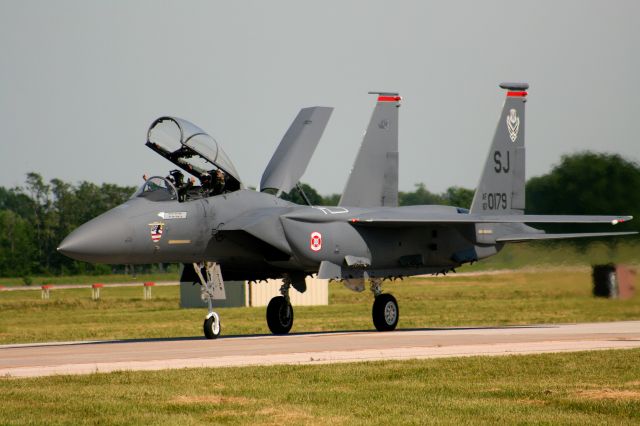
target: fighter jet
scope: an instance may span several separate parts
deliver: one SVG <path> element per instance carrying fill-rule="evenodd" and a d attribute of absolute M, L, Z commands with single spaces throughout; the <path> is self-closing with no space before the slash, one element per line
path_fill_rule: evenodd
<path fill-rule="evenodd" d="M 183 281 L 187 275 L 200 284 L 209 307 L 203 326 L 205 337 L 214 339 L 221 334 L 220 318 L 213 308 L 216 293 L 225 280 L 258 281 L 273 278 L 282 278 L 281 295 L 270 300 L 266 313 L 268 328 L 275 334 L 287 334 L 293 325 L 294 313 L 289 297 L 290 287 L 302 292 L 306 291 L 305 277 L 314 274 L 320 278 L 341 281 L 352 290 L 363 291 L 367 281 L 374 296 L 372 315 L 374 327 L 380 331 L 395 330 L 399 319 L 399 306 L 393 295 L 383 292 L 383 281 L 414 275 L 447 273 L 462 265 L 478 261 L 496 254 L 508 243 L 554 239 L 627 235 L 634 232 L 614 232 L 549 234 L 528 225 L 538 223 L 574 223 L 615 224 L 631 220 L 632 216 L 525 215 L 525 106 L 528 83 L 504 83 L 499 86 L 506 91 L 506 97 L 478 186 L 470 210 L 458 207 L 434 205 L 398 207 L 398 113 L 402 98 L 397 93 L 375 92 L 377 103 L 338 206 L 296 205 L 279 197 L 292 191 L 304 173 L 332 112 L 332 108 L 316 107 L 302 109 L 284 136 L 263 174 L 259 191 L 245 188 L 233 164 L 215 139 L 193 124 L 175 117 L 160 117 L 148 129 L 146 145 L 178 167 L 167 176 L 155 176 L 147 179 L 128 201 L 79 227 L 60 244 L 58 250 L 69 257 L 88 262 L 138 264 L 166 262 L 185 263 Z"/>

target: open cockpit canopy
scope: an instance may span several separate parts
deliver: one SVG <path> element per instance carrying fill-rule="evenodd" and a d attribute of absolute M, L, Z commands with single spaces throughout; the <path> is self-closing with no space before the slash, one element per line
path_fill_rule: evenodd
<path fill-rule="evenodd" d="M 226 190 L 239 190 L 242 184 L 238 173 L 230 159 L 215 139 L 194 124 L 180 118 L 164 116 L 157 119 L 152 123 L 148 131 L 146 145 L 153 150 L 184 170 L 200 179 L 203 174 L 207 173 L 211 176 L 218 168 L 226 173 Z"/>

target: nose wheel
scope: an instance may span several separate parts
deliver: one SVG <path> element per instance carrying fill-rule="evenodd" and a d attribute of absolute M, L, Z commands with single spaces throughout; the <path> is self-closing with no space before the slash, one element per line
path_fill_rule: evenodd
<path fill-rule="evenodd" d="M 210 312 L 206 317 L 203 325 L 203 329 L 206 339 L 214 339 L 220 336 L 221 330 L 221 325 L 219 315 L 215 312 Z"/>

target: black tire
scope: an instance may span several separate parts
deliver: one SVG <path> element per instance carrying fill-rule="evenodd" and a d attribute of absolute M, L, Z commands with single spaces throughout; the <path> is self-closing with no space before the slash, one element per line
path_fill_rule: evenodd
<path fill-rule="evenodd" d="M 271 299 L 267 307 L 266 316 L 267 324 L 271 332 L 276 335 L 288 334 L 292 327 L 294 319 L 294 314 L 292 305 L 282 296 L 278 296 Z"/>
<path fill-rule="evenodd" d="M 372 309 L 372 317 L 375 328 L 379 331 L 391 331 L 396 328 L 399 318 L 399 308 L 396 299 L 390 294 L 381 294 L 376 296 Z"/>
<path fill-rule="evenodd" d="M 218 314 L 214 312 L 211 316 L 208 316 L 205 320 L 203 324 L 203 328 L 204 334 L 207 339 L 215 339 L 219 337 L 221 332 L 221 325 L 220 320 Z"/>

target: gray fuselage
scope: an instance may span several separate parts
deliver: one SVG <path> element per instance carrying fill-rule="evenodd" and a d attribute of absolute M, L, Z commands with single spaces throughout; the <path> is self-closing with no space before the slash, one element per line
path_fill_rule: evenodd
<path fill-rule="evenodd" d="M 352 217 L 373 211 L 384 212 L 385 208 L 314 207 L 297 205 L 268 194 L 249 190 L 241 190 L 212 197 L 182 202 L 176 200 L 156 201 L 143 197 L 135 197 L 81 226 L 62 242 L 59 249 L 64 254 L 83 261 L 114 264 L 189 263 L 208 261 L 220 263 L 225 279 L 260 279 L 279 276 L 287 272 L 316 273 L 322 260 L 338 265 L 346 265 L 349 259 L 365 259 L 353 266 L 353 270 L 366 269 L 370 276 L 405 276 L 426 273 L 444 272 L 463 264 L 496 254 L 503 245 L 477 242 L 476 225 L 441 226 L 359 227 L 351 223 Z M 412 206 L 391 209 L 395 212 L 405 210 L 426 217 L 430 214 L 455 213 L 466 214 L 459 209 L 448 206 Z"/>

